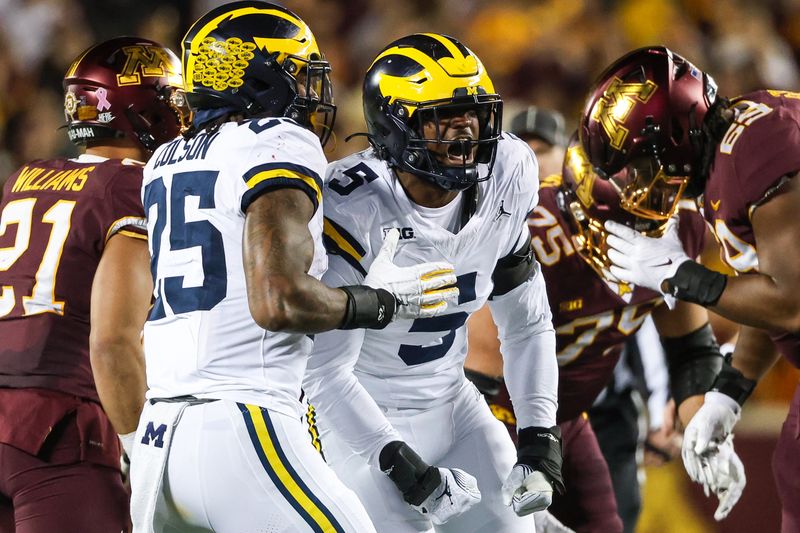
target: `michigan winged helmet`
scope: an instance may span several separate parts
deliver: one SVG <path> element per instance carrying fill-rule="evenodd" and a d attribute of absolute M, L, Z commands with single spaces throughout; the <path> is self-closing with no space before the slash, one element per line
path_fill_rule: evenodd
<path fill-rule="evenodd" d="M 445 189 L 465 189 L 477 182 L 490 178 L 496 153 L 502 117 L 502 103 L 484 67 L 477 56 L 456 39 L 441 34 L 425 33 L 407 36 L 393 42 L 380 53 L 369 68 L 364 81 L 363 102 L 370 142 L 380 157 L 399 169 L 427 178 Z M 476 113 L 479 123 L 478 138 L 444 140 L 439 129 L 434 137 L 425 137 L 423 125 L 427 123 L 439 124 L 441 119 L 464 113 Z M 429 148 L 434 144 L 445 144 L 449 154 L 460 157 L 461 164 L 454 165 L 442 163 Z M 481 175 L 478 164 L 486 165 Z"/>
<path fill-rule="evenodd" d="M 243 114 L 248 117 L 263 116 L 289 117 L 305 127 L 314 130 L 324 146 L 331 133 L 335 116 L 330 78 L 330 65 L 323 57 L 308 25 L 294 13 L 278 5 L 257 1 L 242 1 L 224 5 L 212 10 L 195 22 L 185 36 L 182 46 L 182 57 L 187 95 L 191 107 L 196 110 L 225 109 Z"/>

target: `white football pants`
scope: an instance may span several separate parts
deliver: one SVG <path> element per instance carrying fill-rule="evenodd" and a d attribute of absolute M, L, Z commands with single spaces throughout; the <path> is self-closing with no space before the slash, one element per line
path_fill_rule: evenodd
<path fill-rule="evenodd" d="M 157 533 L 189 532 L 252 533 L 316 532 L 371 533 L 375 531 L 364 508 L 354 493 L 344 486 L 311 443 L 305 421 L 257 406 L 219 400 L 185 407 L 169 444 L 163 483 L 157 502 L 153 530 Z M 135 450 L 131 469 L 136 468 Z M 146 405 L 142 420 L 148 418 Z"/>

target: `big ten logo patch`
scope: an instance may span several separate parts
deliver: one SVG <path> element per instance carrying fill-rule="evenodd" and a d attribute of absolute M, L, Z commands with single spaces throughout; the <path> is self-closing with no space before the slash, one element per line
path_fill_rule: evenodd
<path fill-rule="evenodd" d="M 401 240 L 406 239 L 411 239 L 415 238 L 414 231 L 412 227 L 407 227 L 397 228 L 387 227 L 382 229 L 384 238 L 386 237 L 387 233 L 393 229 L 397 229 L 399 231 Z"/>
<path fill-rule="evenodd" d="M 164 444 L 164 439 L 167 429 L 167 424 L 160 424 L 157 428 L 153 422 L 148 422 L 145 431 L 145 433 L 141 441 L 141 444 L 148 445 L 152 442 L 155 447 L 159 448 L 163 448 Z"/>

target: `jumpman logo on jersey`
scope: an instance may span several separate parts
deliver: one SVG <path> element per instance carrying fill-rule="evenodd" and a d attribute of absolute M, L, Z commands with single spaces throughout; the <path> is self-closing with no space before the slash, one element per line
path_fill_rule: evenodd
<path fill-rule="evenodd" d="M 504 200 L 501 200 L 500 205 L 497 212 L 495 217 L 494 220 L 495 221 L 499 220 L 502 216 L 511 216 L 511 212 L 505 211 L 504 206 Z"/>

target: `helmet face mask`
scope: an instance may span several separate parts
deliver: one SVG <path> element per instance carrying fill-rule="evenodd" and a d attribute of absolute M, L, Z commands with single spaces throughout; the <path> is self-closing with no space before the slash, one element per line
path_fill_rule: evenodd
<path fill-rule="evenodd" d="M 302 125 L 310 127 L 320 139 L 322 145 L 325 146 L 331 135 L 336 114 L 336 108 L 333 104 L 333 92 L 330 77 L 331 67 L 327 61 L 312 59 L 292 58 L 302 65 L 294 76 L 296 87 L 296 96 L 285 114 Z"/>
<path fill-rule="evenodd" d="M 195 22 L 184 37 L 182 59 L 185 74 L 188 100 L 193 109 L 225 109 L 250 117 L 269 116 L 290 118 L 316 133 L 324 146 L 331 134 L 335 117 L 329 64 L 320 53 L 316 40 L 305 22 L 289 10 L 274 4 L 252 0 L 247 0 L 223 5 L 212 10 Z"/>
<path fill-rule="evenodd" d="M 649 47 L 633 51 L 616 61 L 599 78 L 588 100 L 581 120 L 580 137 L 583 148 L 598 174 L 604 178 L 626 170 L 624 183 L 617 181 L 624 207 L 637 216 L 655 220 L 664 220 L 674 213 L 681 195 L 696 194 L 702 191 L 703 176 L 701 163 L 706 141 L 702 121 L 716 100 L 717 92 L 713 79 L 679 55 L 664 47 Z"/>
<path fill-rule="evenodd" d="M 453 38 L 437 34 L 417 34 L 402 38 L 389 45 L 374 61 L 367 74 L 364 85 L 364 110 L 369 132 L 369 138 L 379 157 L 398 169 L 426 179 L 447 190 L 464 189 L 491 177 L 502 121 L 502 103 L 477 56 Z M 483 172 L 478 168 L 480 164 L 487 166 Z"/>
<path fill-rule="evenodd" d="M 63 83 L 65 93 L 64 110 L 70 140 L 78 145 L 106 139 L 128 138 L 151 153 L 157 146 L 174 138 L 189 125 L 190 114 L 183 92 L 180 64 L 174 53 L 153 41 L 132 37 L 120 37 L 101 43 L 87 50 L 76 59 L 67 71 Z"/>
<path fill-rule="evenodd" d="M 562 208 L 572 228 L 574 242 L 579 256 L 599 275 L 608 281 L 617 281 L 610 273 L 611 262 L 608 257 L 607 234 L 603 224 L 609 219 L 632 228 L 648 236 L 659 237 L 666 226 L 666 219 L 656 219 L 639 215 L 632 212 L 625 203 L 621 187 L 637 181 L 628 178 L 627 168 L 607 179 L 600 178 L 594 171 L 576 136 L 573 137 L 566 152 L 562 173 L 562 183 L 560 192 Z"/>

